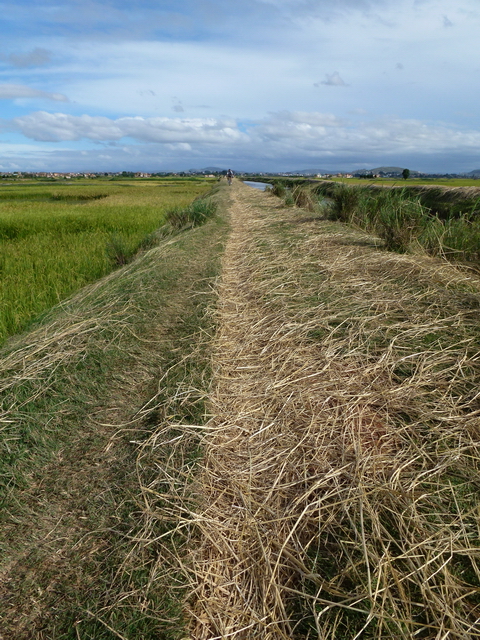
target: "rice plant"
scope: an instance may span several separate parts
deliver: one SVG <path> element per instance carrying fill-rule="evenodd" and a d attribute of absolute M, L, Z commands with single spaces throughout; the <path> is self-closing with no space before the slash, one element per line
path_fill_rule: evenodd
<path fill-rule="evenodd" d="M 166 210 L 174 205 L 184 209 L 195 196 L 206 192 L 210 186 L 203 181 L 154 182 L 147 185 L 108 183 L 67 186 L 52 192 L 52 186 L 45 187 L 20 185 L 0 193 L 0 344 L 7 337 L 22 330 L 35 318 L 84 285 L 101 277 L 129 261 L 140 248 L 153 245 L 153 232 L 164 224 Z M 204 204 L 196 204 L 193 210 L 197 219 L 205 215 Z"/>

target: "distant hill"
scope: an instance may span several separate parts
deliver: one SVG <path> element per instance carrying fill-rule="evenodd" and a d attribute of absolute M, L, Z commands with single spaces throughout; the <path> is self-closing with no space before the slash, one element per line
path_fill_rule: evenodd
<path fill-rule="evenodd" d="M 356 174 L 360 174 L 367 173 L 365 174 L 381 173 L 401 175 L 405 167 L 387 166 L 376 167 L 378 168 L 368 169 L 363 169 L 352 172 Z M 420 175 L 420 172 L 414 170 L 410 170 L 410 176 Z"/>
<path fill-rule="evenodd" d="M 210 166 L 208 167 L 207 167 L 200 169 L 200 172 L 207 173 L 216 173 L 221 172 L 227 170 L 224 168 L 222 168 Z"/>
<path fill-rule="evenodd" d="M 187 171 L 190 173 L 196 174 L 199 173 L 220 173 L 227 170 L 228 169 L 210 166 L 209 167 L 201 168 L 200 169 L 196 168 L 192 168 Z"/>
<path fill-rule="evenodd" d="M 476 170 L 474 170 L 466 174 L 466 175 L 474 177 L 480 177 L 480 169 Z"/>
<path fill-rule="evenodd" d="M 290 173 L 294 175 L 298 174 L 299 175 L 307 176 L 311 175 L 313 176 L 318 174 L 322 175 L 335 173 L 337 172 L 332 172 L 324 170 L 318 169 L 307 169 L 303 170 L 297 170 L 289 172 L 287 173 Z"/>
<path fill-rule="evenodd" d="M 340 173 L 362 174 L 385 173 L 390 174 L 401 175 L 405 167 L 387 166 L 383 166 L 375 168 L 369 169 L 365 169 L 353 170 L 349 172 L 343 171 Z M 313 169 L 309 169 L 307 170 L 301 170 L 292 172 L 293 174 L 308 175 L 314 175 L 318 174 L 322 175 L 329 174 L 336 174 L 338 171 L 328 171 L 320 169 L 317 170 Z M 412 177 L 415 176 L 420 175 L 420 172 L 414 170 L 410 170 L 410 174 Z"/>

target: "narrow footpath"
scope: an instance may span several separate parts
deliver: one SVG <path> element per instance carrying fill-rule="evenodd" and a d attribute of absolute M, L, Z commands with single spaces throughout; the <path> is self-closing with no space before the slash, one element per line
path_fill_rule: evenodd
<path fill-rule="evenodd" d="M 329 211 L 287 207 L 281 199 L 234 181 L 216 185 L 210 195 L 218 210 L 205 224 L 162 236 L 157 246 L 59 306 L 38 326 L 7 343 L 0 352 L 0 479 L 3 484 L 0 537 L 0 640 L 338 640 L 377 639 L 468 640 L 480 637 L 480 285 L 477 275 L 424 255 L 404 255 L 386 251 L 381 240 L 329 219 Z"/>
<path fill-rule="evenodd" d="M 213 349 L 214 381 L 199 491 L 203 510 L 194 516 L 202 544 L 193 553 L 196 587 L 188 602 L 192 639 L 378 638 L 472 638 L 480 634 L 478 577 L 472 571 L 480 551 L 472 536 L 478 522 L 472 511 L 478 501 L 479 421 L 479 331 L 475 319 L 480 303 L 480 284 L 452 267 L 426 257 L 399 255 L 384 251 L 379 240 L 297 208 L 286 208 L 279 199 L 235 182 L 231 189 L 231 232 L 223 258 L 216 335 Z M 450 486 L 454 475 L 461 486 L 462 505 Z"/>

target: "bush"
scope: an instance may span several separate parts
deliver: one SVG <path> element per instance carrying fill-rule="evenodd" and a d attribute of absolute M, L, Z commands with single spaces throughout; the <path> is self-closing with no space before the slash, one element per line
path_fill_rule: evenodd
<path fill-rule="evenodd" d="M 185 208 L 174 207 L 167 211 L 165 217 L 166 221 L 175 229 L 181 229 L 185 227 L 194 227 L 205 223 L 207 219 L 213 216 L 216 211 L 216 203 L 208 198 L 199 198 Z"/>
<path fill-rule="evenodd" d="M 286 187 L 284 182 L 280 181 L 276 181 L 273 185 L 272 190 L 272 194 L 278 197 L 283 198 L 285 197 L 286 191 Z"/>

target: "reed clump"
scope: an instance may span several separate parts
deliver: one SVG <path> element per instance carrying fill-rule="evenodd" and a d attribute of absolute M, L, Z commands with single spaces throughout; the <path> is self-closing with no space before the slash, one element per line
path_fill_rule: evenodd
<path fill-rule="evenodd" d="M 377 235 L 383 239 L 387 249 L 400 252 L 414 251 L 420 249 L 434 256 L 439 256 L 452 260 L 478 263 L 480 259 L 480 218 L 478 214 L 478 202 L 447 201 L 445 193 L 441 192 L 443 199 L 438 206 L 433 204 L 435 195 L 438 190 L 433 189 L 392 188 L 369 186 L 365 187 L 334 183 L 322 183 L 313 190 L 319 196 L 332 198 L 334 205 L 326 212 L 329 218 L 351 224 Z"/>

